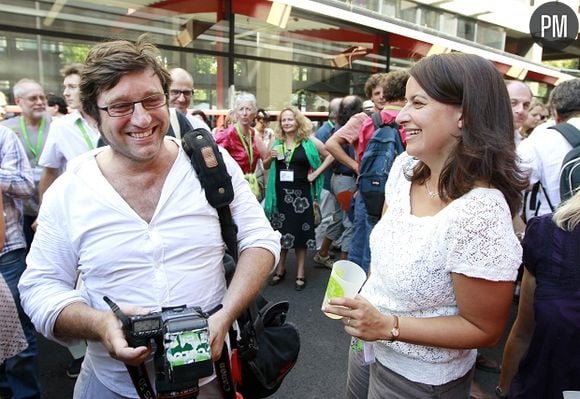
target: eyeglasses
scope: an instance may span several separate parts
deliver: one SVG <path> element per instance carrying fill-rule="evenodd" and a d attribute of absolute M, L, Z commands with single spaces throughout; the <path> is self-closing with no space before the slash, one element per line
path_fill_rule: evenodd
<path fill-rule="evenodd" d="M 35 102 L 40 101 L 44 102 L 47 100 L 46 96 L 42 95 L 34 95 L 36 96 L 25 97 L 26 100 L 31 102 Z"/>
<path fill-rule="evenodd" d="M 173 89 L 169 91 L 169 92 L 172 97 L 179 97 L 182 93 L 184 97 L 190 97 L 193 95 L 194 91 L 195 90 L 173 90 Z"/>
<path fill-rule="evenodd" d="M 141 103 L 144 109 L 149 110 L 159 108 L 167 104 L 167 97 L 165 93 L 161 94 L 155 94 L 147 97 L 141 100 L 130 102 L 116 103 L 108 106 L 102 107 L 96 107 L 99 109 L 107 112 L 109 116 L 114 117 L 120 117 L 129 115 L 133 113 L 134 111 L 135 104 Z"/>

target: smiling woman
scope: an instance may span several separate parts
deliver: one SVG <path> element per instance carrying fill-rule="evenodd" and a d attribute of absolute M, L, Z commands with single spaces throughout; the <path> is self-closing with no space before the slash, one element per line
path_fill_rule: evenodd
<path fill-rule="evenodd" d="M 370 356 L 372 346 L 377 361 L 366 367 L 360 353 L 349 351 L 348 398 L 377 398 L 390 397 L 421 398 L 467 398 L 469 394 L 477 347 L 493 346 L 501 337 L 510 308 L 513 286 L 521 260 L 521 248 L 513 232 L 511 220 L 517 209 L 525 183 L 517 170 L 509 98 L 501 76 L 490 62 L 476 55 L 448 54 L 424 58 L 411 69 L 406 91 L 407 104 L 396 117 L 407 133 L 407 152 L 397 158 L 391 170 L 385 189 L 385 211 L 370 236 L 371 268 L 370 277 L 357 297 L 333 299 L 323 310 L 342 316 L 346 333 L 367 342 L 365 356 Z"/>

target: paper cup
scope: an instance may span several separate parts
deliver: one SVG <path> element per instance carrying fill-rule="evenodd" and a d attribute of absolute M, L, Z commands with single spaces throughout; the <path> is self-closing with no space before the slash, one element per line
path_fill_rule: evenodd
<path fill-rule="evenodd" d="M 346 260 L 339 260 L 333 264 L 333 267 L 330 276 L 322 305 L 322 307 L 326 306 L 331 298 L 346 297 L 353 298 L 358 292 L 367 278 L 365 271 L 359 266 L 353 262 Z M 327 316 L 334 319 L 339 319 L 343 317 L 324 312 Z"/>
<path fill-rule="evenodd" d="M 285 159 L 284 150 L 284 146 L 282 145 L 277 145 L 275 148 L 275 149 L 277 152 L 277 159 L 279 160 L 283 160 Z"/>

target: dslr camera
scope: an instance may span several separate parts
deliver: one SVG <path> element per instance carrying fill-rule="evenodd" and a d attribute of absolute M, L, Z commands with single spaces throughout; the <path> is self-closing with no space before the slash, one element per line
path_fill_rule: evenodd
<path fill-rule="evenodd" d="M 199 379 L 204 377 L 211 376 L 213 372 L 213 366 L 211 348 L 209 338 L 208 318 L 209 314 L 204 312 L 198 307 L 191 307 L 181 306 L 164 308 L 160 311 L 144 315 L 127 316 L 121 312 L 117 305 L 111 306 L 112 301 L 105 299 L 123 324 L 123 328 L 128 344 L 133 347 L 149 346 L 152 340 L 156 347 L 154 357 L 155 373 L 156 377 L 155 386 L 159 397 L 166 397 L 193 398 L 197 397 Z"/>

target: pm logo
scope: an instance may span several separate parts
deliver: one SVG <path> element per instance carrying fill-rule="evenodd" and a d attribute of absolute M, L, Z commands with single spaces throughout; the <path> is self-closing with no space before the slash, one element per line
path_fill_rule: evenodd
<path fill-rule="evenodd" d="M 579 25 L 578 18 L 574 10 L 564 3 L 556 2 L 547 2 L 538 7 L 534 12 L 531 17 L 529 25 L 531 36 L 536 43 L 544 48 L 554 50 L 563 50 L 576 40 L 578 33 Z"/>

